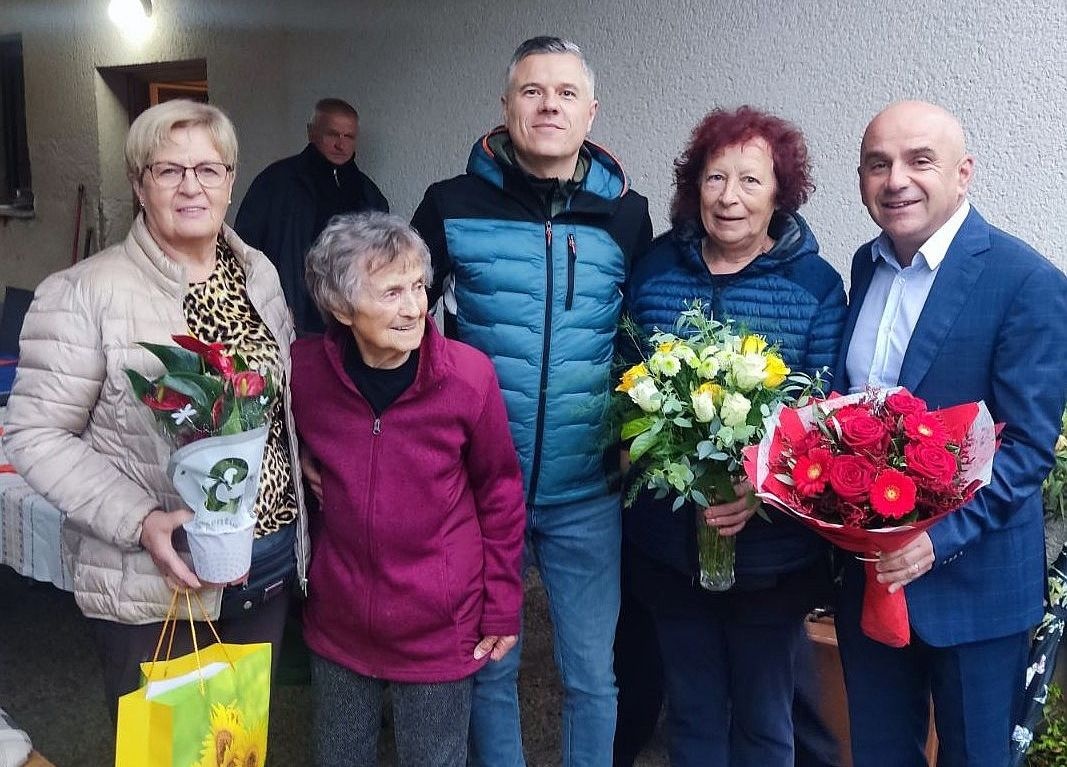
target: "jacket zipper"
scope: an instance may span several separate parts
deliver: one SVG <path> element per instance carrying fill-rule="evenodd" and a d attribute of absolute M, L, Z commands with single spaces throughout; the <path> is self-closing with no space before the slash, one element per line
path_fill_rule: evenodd
<path fill-rule="evenodd" d="M 370 474 L 367 492 L 367 510 L 365 531 L 366 551 L 368 560 L 374 569 L 378 571 L 378 563 L 374 543 L 376 538 L 373 534 L 373 519 L 375 512 L 375 501 L 378 457 L 380 446 L 380 439 L 372 439 L 370 461 Z M 374 590 L 370 589 L 366 595 L 366 625 L 372 627 L 373 632 L 375 610 L 374 601 Z M 375 415 L 372 428 L 372 435 L 377 438 L 381 433 L 381 415 Z"/>
<path fill-rule="evenodd" d="M 565 306 L 566 311 L 572 310 L 575 282 L 575 273 L 577 254 L 576 238 L 573 232 L 567 235 L 568 260 L 567 281 L 567 292 Z"/>
<path fill-rule="evenodd" d="M 554 289 L 552 248 L 553 234 L 551 220 L 545 220 L 546 273 L 546 295 L 544 315 L 544 326 L 539 391 L 535 430 L 534 453 L 531 465 L 530 482 L 527 498 L 527 506 L 534 506 L 541 463 L 546 401 L 551 343 L 553 293 Z"/>
<path fill-rule="evenodd" d="M 335 183 L 338 189 L 340 189 L 340 182 L 338 173 L 338 169 L 336 167 L 332 170 Z"/>

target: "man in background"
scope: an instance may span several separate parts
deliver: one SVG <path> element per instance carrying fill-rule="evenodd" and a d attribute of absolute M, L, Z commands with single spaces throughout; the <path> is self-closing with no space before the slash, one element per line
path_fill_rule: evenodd
<path fill-rule="evenodd" d="M 354 162 L 359 130 L 359 114 L 348 102 L 337 98 L 324 98 L 317 102 L 307 128 L 308 145 L 301 153 L 272 163 L 253 180 L 237 214 L 234 228 L 245 242 L 265 253 L 277 268 L 286 299 L 293 313 L 296 330 L 301 335 L 324 331 L 324 324 L 306 290 L 304 276 L 305 253 L 331 218 L 337 214 L 373 210 L 389 212 L 388 202 L 376 184 Z"/>

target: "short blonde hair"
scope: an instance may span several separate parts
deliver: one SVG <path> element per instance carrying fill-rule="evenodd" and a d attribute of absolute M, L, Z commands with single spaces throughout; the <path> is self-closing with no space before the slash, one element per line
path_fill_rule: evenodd
<path fill-rule="evenodd" d="M 224 163 L 231 166 L 236 166 L 238 147 L 235 130 L 231 121 L 224 112 L 215 106 L 183 99 L 175 99 L 154 106 L 141 113 L 130 126 L 125 146 L 125 158 L 127 174 L 131 182 L 139 180 L 154 154 L 164 143 L 169 142 L 173 129 L 196 126 L 203 126 L 210 134 L 214 145 Z"/>

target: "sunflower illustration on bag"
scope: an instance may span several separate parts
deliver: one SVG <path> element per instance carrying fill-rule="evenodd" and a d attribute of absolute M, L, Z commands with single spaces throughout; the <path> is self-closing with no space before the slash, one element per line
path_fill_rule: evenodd
<path fill-rule="evenodd" d="M 199 761 L 191 767 L 264 767 L 267 739 L 267 729 L 264 723 L 258 723 L 249 727 L 244 726 L 242 713 L 235 703 L 228 705 L 214 704 L 211 711 L 210 728 L 204 737 Z"/>

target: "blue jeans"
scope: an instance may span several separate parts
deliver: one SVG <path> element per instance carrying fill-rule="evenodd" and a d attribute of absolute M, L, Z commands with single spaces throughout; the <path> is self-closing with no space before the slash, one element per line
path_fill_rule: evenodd
<path fill-rule="evenodd" d="M 554 633 L 554 656 L 564 690 L 562 733 L 562 764 L 566 767 L 611 766 L 617 695 L 613 670 L 613 643 L 620 602 L 620 559 L 621 521 L 619 496 L 614 495 L 563 505 L 528 508 L 525 557 L 526 565 L 538 567 L 546 592 Z M 472 703 L 469 764 L 482 767 L 524 767 L 517 687 L 521 651 L 521 643 L 499 662 L 491 662 L 475 675 Z"/>

